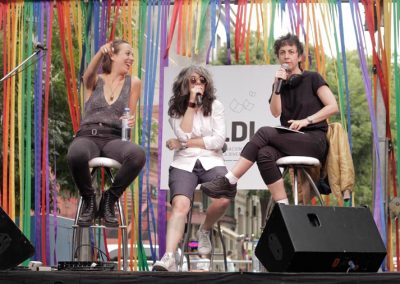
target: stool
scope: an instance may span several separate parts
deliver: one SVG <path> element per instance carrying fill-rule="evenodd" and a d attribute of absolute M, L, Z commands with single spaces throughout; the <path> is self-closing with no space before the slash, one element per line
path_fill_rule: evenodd
<path fill-rule="evenodd" d="M 192 226 L 192 222 L 191 224 L 192 216 L 193 204 L 194 196 L 190 205 L 191 207 L 188 213 L 187 220 L 187 225 L 183 240 L 181 247 L 181 251 L 178 271 L 182 272 L 183 262 L 183 257 L 186 255 L 187 258 L 188 270 L 190 270 L 190 262 L 189 255 L 199 254 L 197 253 L 192 253 L 188 251 L 189 238 L 191 234 Z M 226 250 L 225 241 L 224 243 L 219 220 L 217 223 L 216 234 L 217 232 L 221 243 L 223 252 L 221 253 L 214 253 L 215 231 L 214 227 L 210 232 L 211 249 L 210 256 L 211 254 L 210 261 L 210 271 L 212 271 L 213 267 L 214 256 L 219 255 L 223 255 L 225 273 L 228 271 L 227 267 Z"/>
<path fill-rule="evenodd" d="M 284 168 L 283 176 L 286 175 L 290 168 L 292 168 L 294 173 L 294 204 L 298 206 L 298 175 L 297 171 L 300 170 L 305 175 L 311 186 L 314 192 L 318 198 L 321 205 L 325 205 L 324 204 L 323 200 L 319 192 L 317 187 L 311 177 L 305 169 L 308 168 L 321 166 L 319 160 L 315 158 L 306 156 L 286 156 L 277 160 L 276 163 L 278 166 Z"/>
<path fill-rule="evenodd" d="M 128 250 L 127 245 L 127 227 L 123 210 L 121 205 L 120 198 L 116 203 L 119 214 L 119 226 L 115 228 L 107 227 L 100 225 L 96 224 L 89 227 L 91 229 L 101 228 L 116 229 L 120 229 L 122 236 L 122 248 L 123 270 L 126 271 L 128 266 L 127 263 Z M 122 165 L 117 161 L 109 158 L 101 157 L 97 157 L 89 161 L 89 167 L 92 168 L 91 173 L 92 183 L 96 182 L 96 174 L 98 169 L 104 168 L 112 184 L 114 181 L 114 177 L 110 169 L 119 169 Z M 83 203 L 82 196 L 79 201 L 77 210 L 73 226 L 72 243 L 72 260 L 74 260 L 76 254 L 76 250 L 83 246 L 80 244 L 81 240 L 82 228 L 77 223 L 79 217 L 82 209 Z"/>

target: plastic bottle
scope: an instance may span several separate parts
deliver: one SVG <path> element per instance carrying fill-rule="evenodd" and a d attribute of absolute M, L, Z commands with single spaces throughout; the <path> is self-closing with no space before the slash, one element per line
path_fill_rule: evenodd
<path fill-rule="evenodd" d="M 121 131 L 122 131 L 121 135 L 121 139 L 124 141 L 128 141 L 129 139 L 130 128 L 128 124 L 128 120 L 130 116 L 130 110 L 127 106 L 124 110 L 122 118 L 122 124 Z"/>

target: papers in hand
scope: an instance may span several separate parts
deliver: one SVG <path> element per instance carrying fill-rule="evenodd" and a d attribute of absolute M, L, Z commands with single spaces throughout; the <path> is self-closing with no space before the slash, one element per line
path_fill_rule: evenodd
<path fill-rule="evenodd" d="M 304 132 L 292 129 L 289 128 L 281 125 L 277 125 L 279 126 L 273 126 L 274 128 L 287 131 L 290 132 L 292 132 L 304 134 Z"/>

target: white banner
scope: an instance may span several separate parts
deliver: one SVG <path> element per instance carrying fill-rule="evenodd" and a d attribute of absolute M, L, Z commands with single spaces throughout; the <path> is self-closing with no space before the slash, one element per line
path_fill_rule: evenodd
<path fill-rule="evenodd" d="M 225 107 L 225 116 L 227 133 L 227 142 L 228 148 L 224 155 L 227 168 L 231 169 L 237 160 L 243 148 L 258 128 L 268 125 L 273 126 L 280 124 L 279 119 L 273 117 L 270 111 L 268 102 L 271 92 L 275 72 L 279 69 L 279 65 L 237 65 L 233 66 L 213 66 L 207 67 L 213 77 L 216 89 L 216 95 L 218 100 L 222 102 Z M 163 116 L 162 149 L 160 154 L 161 160 L 161 189 L 168 189 L 168 170 L 173 158 L 173 151 L 168 150 L 165 146 L 166 141 L 175 136 L 168 122 L 168 102 L 172 94 L 172 84 L 182 67 L 169 67 L 165 70 L 164 93 L 164 110 L 159 110 Z M 239 180 L 238 189 L 248 190 L 253 189 L 266 189 L 256 164 Z"/>

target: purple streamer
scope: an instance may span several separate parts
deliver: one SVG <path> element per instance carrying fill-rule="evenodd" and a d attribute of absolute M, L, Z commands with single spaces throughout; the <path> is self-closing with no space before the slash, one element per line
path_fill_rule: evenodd
<path fill-rule="evenodd" d="M 48 262 L 51 261 L 51 257 L 50 252 L 51 251 L 50 244 L 50 205 L 49 182 L 49 161 L 48 155 L 49 157 L 48 148 L 48 127 L 44 134 L 46 138 L 46 144 L 43 150 L 46 154 L 44 163 L 46 168 L 41 170 L 45 172 L 45 193 L 46 209 L 45 207 L 46 213 L 46 259 Z M 46 2 L 47 20 L 47 40 L 50 35 L 51 26 L 50 19 L 50 9 L 49 2 Z M 51 63 L 51 59 L 46 60 L 46 65 Z M 50 70 L 48 76 L 50 80 L 51 68 Z M 42 13 L 42 18 L 44 18 L 44 13 Z M 48 117 L 44 118 L 48 120 Z M 55 227 L 52 228 L 55 229 Z"/>
<path fill-rule="evenodd" d="M 169 0 L 164 0 L 162 5 L 161 28 L 160 56 L 159 91 L 159 125 L 158 148 L 159 157 L 158 164 L 158 173 L 161 173 L 162 147 L 163 120 L 164 98 L 164 70 L 168 65 L 168 57 L 162 55 L 166 54 L 167 42 L 167 29 L 169 9 L 170 5 Z M 158 206 L 157 210 L 158 214 L 158 228 L 159 252 L 159 256 L 164 255 L 166 248 L 166 201 L 167 193 L 165 189 L 161 189 L 160 178 L 158 180 Z"/>
<path fill-rule="evenodd" d="M 107 14 L 106 16 L 107 9 L 107 5 L 106 1 L 102 1 L 101 18 L 100 38 L 100 42 L 99 46 L 100 46 L 106 42 L 107 24 Z"/>
<path fill-rule="evenodd" d="M 363 42 L 361 38 L 363 28 L 361 27 L 361 23 L 360 12 L 358 8 L 358 1 L 354 1 L 356 3 L 350 2 L 351 6 L 351 10 L 353 22 L 356 32 L 358 52 L 359 53 L 361 68 L 365 85 L 366 95 L 367 100 L 371 118 L 371 122 L 373 133 L 373 140 L 375 148 L 375 155 L 377 164 L 377 168 L 375 188 L 374 213 L 374 219 L 377 225 L 385 244 L 386 244 L 386 230 L 384 217 L 383 210 L 383 195 L 381 179 L 381 164 L 379 150 L 379 140 L 378 135 L 377 124 L 372 96 L 372 89 L 371 82 L 369 78 L 368 70 L 364 52 L 364 47 L 365 37 Z M 356 9 L 356 15 L 354 15 L 354 9 Z M 355 17 L 358 17 L 357 21 L 355 21 Z"/>
<path fill-rule="evenodd" d="M 40 213 L 41 203 L 41 159 L 42 153 L 41 149 L 42 125 L 42 82 L 43 58 L 41 55 L 37 63 L 35 78 L 34 97 L 34 147 L 34 165 L 35 205 L 35 255 L 35 259 L 42 259 L 41 250 L 41 234 L 46 233 L 41 231 L 41 217 Z M 37 20 L 36 26 L 38 34 L 38 41 L 43 43 L 43 30 L 44 16 L 41 2 L 34 4 L 34 16 Z"/>

